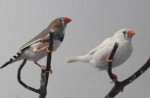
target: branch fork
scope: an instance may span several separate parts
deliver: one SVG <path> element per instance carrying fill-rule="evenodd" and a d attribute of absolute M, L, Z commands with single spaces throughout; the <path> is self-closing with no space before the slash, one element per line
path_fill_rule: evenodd
<path fill-rule="evenodd" d="M 108 65 L 108 69 L 107 71 L 110 78 L 114 83 L 114 86 L 113 87 L 109 92 L 104 98 L 113 98 L 122 91 L 123 91 L 124 87 L 131 83 L 135 80 L 147 70 L 150 66 L 150 57 L 147 61 L 142 67 L 129 77 L 122 81 L 118 81 L 116 76 L 112 72 L 112 68 L 113 56 L 114 56 L 117 49 L 119 45 L 117 42 L 116 42 L 109 57 L 108 62 L 109 60 Z M 46 71 L 50 71 L 48 70 L 51 69 L 51 57 L 52 53 L 50 52 L 48 52 L 47 55 L 47 61 L 45 69 L 41 69 L 41 77 L 40 88 L 38 89 L 34 89 L 36 88 L 31 87 L 24 83 L 21 79 L 21 71 L 24 66 L 26 63 L 27 59 L 24 59 L 18 70 L 18 76 L 17 74 L 18 81 L 21 85 L 27 89 L 39 94 L 39 98 L 46 98 L 47 92 L 47 86 L 49 77 L 49 73 Z M 49 41 L 49 45 L 48 49 L 51 50 L 52 50 L 53 42 L 53 32 L 50 32 Z M 116 77 L 116 81 L 113 81 L 115 79 Z"/>
<path fill-rule="evenodd" d="M 118 94 L 123 91 L 124 87 L 131 83 L 135 80 L 147 70 L 150 66 L 150 57 L 147 61 L 142 67 L 129 77 L 125 79 L 122 81 L 118 81 L 118 80 L 114 82 L 114 86 L 113 87 L 110 91 L 104 98 L 113 98 Z M 112 72 L 112 62 L 108 62 L 108 70 L 107 71 L 110 78 L 111 80 L 112 78 L 112 82 L 114 78 L 115 78 L 113 73 Z M 115 53 L 119 45 L 117 42 L 116 42 L 109 57 L 109 60 L 112 60 L 114 55 L 115 55 Z"/>

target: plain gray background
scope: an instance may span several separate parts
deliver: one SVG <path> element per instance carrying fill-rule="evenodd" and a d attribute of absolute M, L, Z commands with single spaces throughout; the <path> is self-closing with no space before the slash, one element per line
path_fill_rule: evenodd
<path fill-rule="evenodd" d="M 88 64 L 83 63 L 65 64 L 65 57 L 76 55 L 82 55 L 86 53 L 93 48 L 99 44 L 106 38 L 113 35 L 113 33 L 117 31 L 122 28 L 129 28 L 133 30 L 137 33 L 133 40 L 133 46 L 134 50 L 132 55 L 127 62 L 112 71 L 118 75 L 119 80 L 125 79 L 129 76 L 139 68 L 146 62 L 150 55 L 150 45 L 149 47 L 150 39 L 150 1 L 148 0 L 0 0 L 0 51 L 1 58 L 0 59 L 0 64 L 2 64 L 15 54 L 20 47 L 21 46 L 40 32 L 47 27 L 50 22 L 54 19 L 61 16 L 66 16 L 71 18 L 72 22 L 68 24 L 68 26 L 66 29 L 66 35 L 64 41 L 60 47 L 57 51 L 53 53 L 52 64 L 53 74 L 49 77 L 48 91 L 47 98 L 63 98 L 67 97 L 76 98 L 103 98 L 108 92 L 112 88 L 113 84 L 109 83 L 111 81 L 108 76 L 106 71 L 99 71 Z M 18 83 L 17 78 L 17 70 L 21 62 L 16 62 L 7 67 L 0 71 L 0 98 L 38 98 L 38 94 L 31 92 L 24 88 Z M 148 69 L 144 75 L 143 75 L 134 82 L 126 87 L 123 93 L 121 93 L 115 98 L 146 98 L 150 96 L 150 73 Z M 23 70 L 22 74 L 22 78 L 27 84 L 32 85 L 37 88 L 39 88 L 40 80 L 40 69 L 31 62 L 28 62 Z M 46 57 L 40 61 L 41 64 L 45 64 Z"/>

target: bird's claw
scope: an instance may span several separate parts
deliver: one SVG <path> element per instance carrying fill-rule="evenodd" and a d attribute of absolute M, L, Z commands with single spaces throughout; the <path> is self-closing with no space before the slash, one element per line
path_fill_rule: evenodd
<path fill-rule="evenodd" d="M 56 49 L 55 50 L 53 46 L 52 49 L 49 49 L 49 47 L 47 47 L 46 50 L 49 54 L 49 52 L 54 52 Z"/>
<path fill-rule="evenodd" d="M 114 59 L 109 59 L 109 57 L 108 56 L 104 56 L 100 58 L 102 59 L 100 60 L 104 60 L 108 62 L 112 62 L 113 60 Z"/>
<path fill-rule="evenodd" d="M 53 51 L 51 50 L 50 50 L 47 46 L 46 51 L 49 53 Z"/>
<path fill-rule="evenodd" d="M 46 66 L 44 66 L 40 64 L 35 61 L 33 62 L 43 70 L 41 71 L 46 71 L 46 73 L 49 73 L 49 71 L 52 75 L 52 69 L 50 68 L 49 67 L 47 71 Z"/>
<path fill-rule="evenodd" d="M 110 59 L 106 59 L 107 62 L 112 62 L 114 60 Z"/>
<path fill-rule="evenodd" d="M 41 66 L 41 69 L 46 71 L 46 73 L 48 73 L 52 74 L 52 69 L 50 67 L 47 71 L 45 66 Z"/>
<path fill-rule="evenodd" d="M 50 67 L 48 71 L 45 71 L 49 73 L 52 74 L 53 73 L 51 68 Z"/>
<path fill-rule="evenodd" d="M 118 82 L 118 78 L 117 75 L 116 75 L 112 73 L 112 75 L 113 75 L 111 79 L 112 79 L 111 83 L 117 83 Z"/>

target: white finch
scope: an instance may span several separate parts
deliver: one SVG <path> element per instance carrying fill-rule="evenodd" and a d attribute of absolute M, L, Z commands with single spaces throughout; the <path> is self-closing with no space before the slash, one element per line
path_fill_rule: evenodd
<path fill-rule="evenodd" d="M 2 68 L 6 66 L 7 66 L 7 65 L 20 60 L 25 59 L 33 61 L 35 64 L 41 67 L 41 65 L 36 62 L 38 61 L 44 57 L 45 57 L 48 51 L 49 39 L 50 30 L 53 30 L 53 49 L 52 51 L 56 50 L 60 45 L 62 42 L 64 38 L 65 32 L 66 27 L 69 22 L 71 22 L 71 19 L 66 17 L 60 17 L 52 21 L 46 29 L 45 29 L 39 34 L 31 40 L 22 46 L 17 54 L 15 55 L 8 61 L 3 65 L 0 68 Z"/>
<path fill-rule="evenodd" d="M 99 45 L 86 54 L 82 56 L 78 56 L 67 58 L 67 62 L 70 63 L 79 61 L 89 63 L 93 66 L 99 69 L 100 70 L 107 70 L 108 66 L 108 59 L 111 52 L 114 46 L 115 42 L 118 42 L 119 44 L 118 48 L 116 52 L 112 61 L 112 67 L 115 67 L 120 65 L 126 61 L 130 56 L 133 50 L 132 48 L 132 44 L 131 42 L 132 38 L 135 34 L 136 33 L 128 29 L 122 29 L 118 31 L 111 37 L 107 38 Z"/>

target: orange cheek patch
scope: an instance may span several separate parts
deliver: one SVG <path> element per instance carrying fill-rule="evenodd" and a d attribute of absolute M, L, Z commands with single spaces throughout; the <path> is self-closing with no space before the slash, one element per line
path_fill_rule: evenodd
<path fill-rule="evenodd" d="M 56 28 L 61 27 L 63 25 L 59 22 L 55 22 L 51 24 L 53 25 L 52 26 Z"/>

